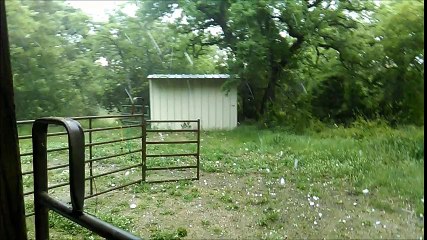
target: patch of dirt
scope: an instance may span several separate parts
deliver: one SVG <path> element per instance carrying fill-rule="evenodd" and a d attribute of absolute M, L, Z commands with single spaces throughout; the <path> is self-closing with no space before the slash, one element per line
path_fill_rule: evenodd
<path fill-rule="evenodd" d="M 191 182 L 186 186 L 181 183 L 150 184 L 147 191 L 140 192 L 130 189 L 115 192 L 97 197 L 99 211 L 118 211 L 121 215 L 131 219 L 133 226 L 132 232 L 145 238 L 149 237 L 156 231 L 167 231 L 172 232 L 179 228 L 186 228 L 188 235 L 183 239 L 225 239 L 236 238 L 245 239 L 274 238 L 278 239 L 289 238 L 340 238 L 413 239 L 424 238 L 424 223 L 422 218 L 414 215 L 411 211 L 399 209 L 391 211 L 386 211 L 373 208 L 370 202 L 375 198 L 375 194 L 359 195 L 351 194 L 350 190 L 344 188 L 340 189 L 328 183 L 314 183 L 310 185 L 319 189 L 317 195 L 306 190 L 300 190 L 292 183 L 280 184 L 280 179 L 270 179 L 264 174 L 255 174 L 239 177 L 235 175 L 223 173 L 202 173 L 201 180 Z M 130 208 L 130 204 L 135 204 L 134 208 Z M 93 199 L 88 206 L 93 206 Z"/>

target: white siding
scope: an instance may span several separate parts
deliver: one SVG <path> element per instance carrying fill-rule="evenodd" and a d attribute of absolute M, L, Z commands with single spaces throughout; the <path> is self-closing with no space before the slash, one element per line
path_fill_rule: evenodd
<path fill-rule="evenodd" d="M 150 79 L 150 115 L 152 120 L 195 120 L 200 119 L 202 128 L 206 130 L 219 129 L 231 129 L 237 126 L 237 93 L 236 88 L 231 89 L 228 94 L 222 91 L 221 87 L 224 82 L 224 79 Z M 159 127 L 164 127 L 176 129 L 181 128 L 181 123 L 164 125 Z"/>

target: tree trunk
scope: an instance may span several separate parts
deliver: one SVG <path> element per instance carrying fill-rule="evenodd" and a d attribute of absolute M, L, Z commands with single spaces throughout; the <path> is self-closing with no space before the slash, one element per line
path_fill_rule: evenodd
<path fill-rule="evenodd" d="M 10 58 L 6 18 L 5 1 L 0 1 L 0 239 L 27 239 L 25 221 L 25 211 L 23 198 L 22 179 L 18 143 L 18 138 L 15 112 L 13 94 L 13 85 Z"/>
<path fill-rule="evenodd" d="M 274 103 L 276 95 L 275 92 L 275 88 L 277 83 L 279 79 L 280 68 L 276 63 L 272 66 L 270 78 L 266 89 L 265 90 L 260 107 L 260 109 L 259 114 L 262 115 L 266 112 L 267 108 L 267 103 L 270 102 Z"/>

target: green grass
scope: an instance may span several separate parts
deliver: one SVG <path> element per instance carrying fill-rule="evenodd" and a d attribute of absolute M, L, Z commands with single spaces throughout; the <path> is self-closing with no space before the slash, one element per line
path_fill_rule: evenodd
<path fill-rule="evenodd" d="M 253 126 L 243 126 L 233 131 L 227 132 L 213 132 L 205 133 L 203 139 L 209 143 L 202 146 L 203 159 L 202 169 L 208 172 L 227 172 L 242 175 L 253 173 L 262 172 L 271 176 L 278 178 L 286 173 L 288 180 L 295 182 L 300 189 L 308 189 L 307 182 L 311 181 L 331 181 L 337 184 L 344 182 L 348 183 L 355 187 L 359 194 L 365 188 L 375 192 L 380 197 L 403 197 L 416 208 L 418 213 L 424 213 L 424 206 L 420 200 L 424 195 L 424 133 L 423 128 L 410 127 L 395 129 L 384 126 L 377 126 L 353 128 L 343 128 L 327 129 L 322 132 L 299 135 L 268 130 L 260 130 Z M 298 160 L 298 168 L 294 170 L 295 160 Z"/>
<path fill-rule="evenodd" d="M 285 235 L 293 238 L 320 237 L 336 238 L 349 237 L 381 237 L 378 233 L 370 233 L 376 226 L 376 220 L 372 215 L 371 209 L 387 214 L 388 218 L 403 222 L 393 231 L 399 233 L 407 227 L 399 215 L 403 211 L 413 213 L 417 216 L 424 213 L 424 160 L 424 129 L 417 127 L 390 128 L 384 125 L 364 122 L 349 128 L 325 128 L 321 131 L 296 134 L 277 129 L 270 130 L 249 126 L 241 126 L 231 131 L 202 132 L 201 137 L 201 160 L 202 176 L 199 182 L 184 181 L 164 184 L 137 184 L 107 198 L 101 197 L 87 201 L 87 210 L 111 223 L 153 239 L 208 238 L 233 238 L 241 236 L 269 239 L 283 239 Z M 306 194 L 328 200 L 323 213 L 331 208 L 329 224 L 333 226 L 333 221 L 344 218 L 343 213 L 355 210 L 354 202 L 358 201 L 357 210 L 366 217 L 351 228 L 360 230 L 359 235 L 354 235 L 341 223 L 330 229 L 313 225 L 315 221 L 320 222 L 317 212 L 308 206 Z M 69 222 L 54 216 L 51 220 L 52 234 L 77 235 L 86 239 L 94 236 Z M 114 168 L 128 166 L 140 160 L 139 154 L 96 163 L 97 173 Z M 96 149 L 95 157 L 117 153 L 140 147 L 140 140 L 127 143 L 119 143 Z M 99 190 L 130 181 L 122 173 L 109 177 L 104 177 L 97 180 L 96 184 Z M 149 159 L 148 166 L 162 166 L 195 163 L 192 159 L 178 158 L 162 159 Z M 169 147 L 158 146 L 148 149 L 152 154 L 196 151 L 193 146 L 182 146 L 174 145 Z M 111 133 L 94 135 L 95 142 L 135 134 L 131 132 L 118 131 Z M 49 174 L 50 181 L 59 182 L 67 180 L 67 173 L 62 170 Z M 235 227 L 227 227 L 224 221 L 231 225 L 242 222 L 253 231 L 253 235 Z M 57 136 L 48 147 L 62 147 L 65 139 Z M 169 134 L 168 139 L 188 139 L 195 136 Z M 138 202 L 138 208 L 129 211 L 129 198 Z M 50 159 L 66 159 L 66 153 L 49 155 Z M 31 159 L 23 159 L 23 168 L 31 169 Z M 146 223 L 143 214 L 153 214 L 156 218 Z M 24 142 L 20 148 L 26 151 L 31 150 L 30 142 Z M 137 169 L 128 175 L 137 180 L 140 173 Z M 31 178 L 24 178 L 25 188 L 31 188 Z M 191 222 L 192 227 L 181 225 L 183 220 Z M 363 189 L 369 189 L 369 195 L 362 194 Z M 280 185 L 280 178 L 285 179 L 285 185 Z M 159 139 L 159 135 L 151 135 L 151 139 Z M 247 214 L 247 218 L 241 218 L 242 214 Z M 32 204 L 25 204 L 29 210 Z M 199 213 L 186 213 L 191 210 Z M 385 235 L 392 238 L 396 235 Z M 54 164 L 62 162 L 54 160 Z"/>

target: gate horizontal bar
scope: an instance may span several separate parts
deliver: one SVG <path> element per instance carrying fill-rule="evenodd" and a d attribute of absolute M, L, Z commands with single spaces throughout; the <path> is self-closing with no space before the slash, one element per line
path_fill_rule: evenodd
<path fill-rule="evenodd" d="M 85 161 L 85 163 L 89 163 L 91 162 L 98 161 L 111 158 L 127 155 L 140 152 L 142 151 L 142 147 L 141 149 L 137 149 L 137 150 L 130 151 L 123 153 L 117 154 L 106 156 L 90 159 Z"/>
<path fill-rule="evenodd" d="M 116 187 L 100 192 L 96 193 L 92 195 L 90 195 L 84 198 L 87 199 L 101 195 L 109 192 L 123 188 L 134 184 L 141 183 L 141 180 L 137 180 L 132 182 L 131 182 L 124 185 L 123 185 Z"/>
<path fill-rule="evenodd" d="M 48 138 L 50 136 L 56 136 L 67 135 L 67 132 L 57 132 L 53 133 L 49 133 L 47 134 Z M 19 137 L 19 140 L 30 139 L 32 138 L 32 135 L 26 135 Z"/>
<path fill-rule="evenodd" d="M 138 137 L 133 137 L 120 139 L 108 141 L 101 142 L 91 143 L 85 145 L 86 147 L 89 146 L 95 146 L 108 144 L 112 143 L 128 141 L 131 140 L 140 139 L 144 136 L 136 136 Z"/>
<path fill-rule="evenodd" d="M 118 130 L 130 128 L 141 127 L 141 124 L 135 124 L 133 125 L 127 125 L 115 127 L 111 127 L 97 128 L 90 129 L 84 130 L 85 134 L 87 132 L 95 132 L 107 130 Z"/>
<path fill-rule="evenodd" d="M 48 167 L 47 169 L 48 171 L 51 170 L 59 169 L 68 167 L 70 165 L 68 164 L 63 164 L 61 165 L 54 166 L 52 167 Z M 33 171 L 30 171 L 22 173 L 23 176 L 31 174 L 33 174 Z"/>
<path fill-rule="evenodd" d="M 147 141 L 146 144 L 183 144 L 198 143 L 198 141 L 196 140 L 191 140 L 189 141 Z"/>
<path fill-rule="evenodd" d="M 146 181 L 146 183 L 158 183 L 173 182 L 185 181 L 186 180 L 190 181 L 194 180 L 198 180 L 198 178 L 183 178 L 181 179 L 172 179 L 162 180 Z"/>
<path fill-rule="evenodd" d="M 142 163 L 140 163 L 135 165 L 134 165 L 126 167 L 127 168 L 124 168 L 112 171 L 100 174 L 91 176 L 85 178 L 85 180 L 93 179 L 104 176 L 119 172 L 127 170 L 138 167 L 142 166 Z"/>
<path fill-rule="evenodd" d="M 120 118 L 137 117 L 141 117 L 144 115 L 142 114 L 134 114 L 130 115 L 111 115 L 93 116 L 73 117 L 67 117 L 76 120 L 83 120 L 96 119 L 113 118 Z M 17 125 L 26 124 L 34 123 L 35 120 L 25 120 L 21 121 L 17 121 Z"/>
<path fill-rule="evenodd" d="M 136 239 L 142 239 L 138 237 L 121 229 L 103 221 L 89 214 L 83 212 L 78 214 L 66 205 L 58 201 L 51 197 L 47 193 L 43 192 L 39 193 L 40 199 L 43 205 L 47 206 L 48 208 L 78 224 L 103 237 L 107 239 L 125 240 Z"/>
<path fill-rule="evenodd" d="M 146 170 L 153 170 L 151 171 L 160 170 L 167 170 L 184 169 L 188 169 L 197 168 L 197 166 L 174 166 L 170 167 L 156 167 L 146 168 Z"/>
<path fill-rule="evenodd" d="M 187 122 L 197 123 L 199 121 L 197 120 L 146 120 L 147 123 L 172 123 Z"/>
<path fill-rule="evenodd" d="M 161 132 L 159 133 L 164 132 L 196 132 L 199 130 L 193 129 L 147 129 L 146 132 L 152 132 L 156 133 Z"/>
<path fill-rule="evenodd" d="M 51 152 L 64 151 L 69 149 L 69 147 L 60 147 L 62 148 L 58 148 L 48 149 L 47 151 L 48 153 Z M 26 156 L 32 155 L 34 153 L 32 152 L 26 152 L 28 153 L 24 153 L 20 155 L 21 157 Z"/>
<path fill-rule="evenodd" d="M 198 154 L 196 153 L 185 153 L 183 154 L 154 154 L 146 155 L 146 157 L 172 157 L 187 156 L 195 156 Z"/>

